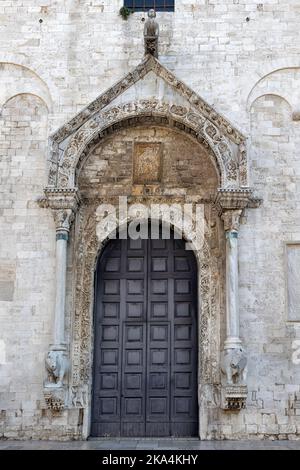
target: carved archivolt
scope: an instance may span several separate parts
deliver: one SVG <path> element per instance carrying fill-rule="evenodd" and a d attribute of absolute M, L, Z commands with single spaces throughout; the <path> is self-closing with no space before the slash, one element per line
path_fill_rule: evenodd
<path fill-rule="evenodd" d="M 237 188 L 241 186 L 246 186 L 247 178 L 247 172 L 246 149 L 245 145 L 240 144 L 238 148 L 234 149 L 228 138 L 221 134 L 218 128 L 193 110 L 180 106 L 170 104 L 153 99 L 154 100 L 142 100 L 113 107 L 95 115 L 78 130 L 71 138 L 64 152 L 60 155 L 53 154 L 51 159 L 48 186 L 71 187 L 76 186 L 76 172 L 94 145 L 114 131 L 123 127 L 141 124 L 153 124 L 173 127 L 186 132 L 195 138 L 210 151 L 212 159 L 220 176 L 222 187 L 227 188 Z"/>
<path fill-rule="evenodd" d="M 245 137 L 198 95 L 186 85 L 178 79 L 152 56 L 146 58 L 136 69 L 104 93 L 54 134 L 50 139 L 50 163 L 48 185 L 54 187 L 66 188 L 76 186 L 76 173 L 81 163 L 88 154 L 90 148 L 114 130 L 131 125 L 148 124 L 152 122 L 158 125 L 171 126 L 186 132 L 196 138 L 211 151 L 212 157 L 218 170 L 223 188 L 242 188 L 248 186 L 247 173 L 247 161 Z M 150 71 L 162 78 L 185 101 L 186 105 L 171 103 L 154 99 L 144 99 L 116 105 L 112 102 Z"/>

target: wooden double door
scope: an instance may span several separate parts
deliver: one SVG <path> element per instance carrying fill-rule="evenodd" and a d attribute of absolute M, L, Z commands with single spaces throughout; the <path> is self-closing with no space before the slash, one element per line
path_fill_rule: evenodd
<path fill-rule="evenodd" d="M 197 363 L 197 280 L 196 262 L 192 252 L 185 250 L 185 241 L 175 240 L 173 234 L 171 239 L 141 240 L 113 240 L 109 242 L 98 261 L 95 286 L 95 333 L 91 436 L 141 436 L 145 437 L 172 436 L 198 436 Z"/>

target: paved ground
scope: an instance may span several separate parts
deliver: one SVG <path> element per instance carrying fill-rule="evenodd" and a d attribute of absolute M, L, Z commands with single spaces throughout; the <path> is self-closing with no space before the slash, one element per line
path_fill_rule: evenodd
<path fill-rule="evenodd" d="M 0 440 L 0 450 L 95 450 L 133 450 L 137 449 L 146 450 L 249 450 L 300 450 L 300 441 L 270 441 L 266 440 L 262 441 L 200 441 L 196 439 L 128 439 L 101 439 L 85 441 L 55 442 L 57 441 L 22 441 Z"/>

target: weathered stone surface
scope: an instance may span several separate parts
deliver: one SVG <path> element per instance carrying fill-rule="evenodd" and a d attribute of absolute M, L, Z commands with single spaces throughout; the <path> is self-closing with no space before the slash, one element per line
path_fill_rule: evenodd
<path fill-rule="evenodd" d="M 300 321 L 300 244 L 294 245 L 287 245 L 287 277 L 288 299 L 288 319 L 294 321 Z"/>
<path fill-rule="evenodd" d="M 176 0 L 176 13 L 159 14 L 160 32 L 159 59 L 173 73 L 168 75 L 156 62 L 141 65 L 133 76 L 122 79 L 140 63 L 144 54 L 142 13 L 134 14 L 124 23 L 118 14 L 121 3 L 104 0 L 51 2 L 8 0 L 0 5 L 1 22 L 3 26 L 1 45 L 0 136 L 0 368 L 1 434 L 8 438 L 76 439 L 88 433 L 88 392 L 80 383 L 85 364 L 91 364 L 89 336 L 91 332 L 90 306 L 93 265 L 98 248 L 93 232 L 95 199 L 106 197 L 110 200 L 119 195 L 130 195 L 144 200 L 146 195 L 166 199 L 198 196 L 208 200 L 219 182 L 205 142 L 210 142 L 221 155 L 229 173 L 235 177 L 238 166 L 240 182 L 251 187 L 263 203 L 259 208 L 243 211 L 239 233 L 239 267 L 240 335 L 248 355 L 248 396 L 246 408 L 238 414 L 219 410 L 219 353 L 225 336 L 224 285 L 224 243 L 221 221 L 208 210 L 211 238 L 202 258 L 202 302 L 207 314 L 200 319 L 200 330 L 204 343 L 203 379 L 200 383 L 202 438 L 299 438 L 300 428 L 299 402 L 300 366 L 293 360 L 294 344 L 300 337 L 299 314 L 288 321 L 288 309 L 286 244 L 300 241 L 299 103 L 300 99 L 299 36 L 299 5 L 291 1 L 288 6 L 276 1 L 257 7 L 250 2 L 238 3 L 213 0 L 208 3 Z M 55 226 L 50 209 L 42 209 L 37 203 L 49 178 L 56 187 L 59 161 L 55 158 L 47 164 L 48 155 L 61 157 L 69 142 L 61 142 L 93 116 L 90 126 L 103 124 L 100 108 L 109 124 L 120 116 L 135 117 L 138 108 L 140 128 L 129 126 L 103 132 L 101 139 L 91 143 L 78 167 L 80 188 L 87 201 L 78 214 L 70 234 L 71 243 L 68 257 L 65 338 L 72 343 L 72 381 L 68 408 L 56 415 L 47 411 L 43 392 L 44 360 L 53 332 L 55 289 Z M 135 140 L 163 142 L 165 165 L 164 184 L 132 185 L 132 144 Z M 187 137 L 188 124 L 200 126 L 207 140 L 194 141 L 194 136 Z M 143 112 L 155 114 L 151 108 L 156 99 L 156 122 L 141 122 Z M 289 281 L 292 286 L 297 282 L 297 269 Z M 49 148 L 47 139 L 51 134 L 56 137 Z M 248 142 L 238 142 L 245 134 Z M 106 91 L 116 82 L 109 96 Z M 297 258 L 290 256 L 293 267 Z M 290 295 L 298 294 L 292 287 Z"/>

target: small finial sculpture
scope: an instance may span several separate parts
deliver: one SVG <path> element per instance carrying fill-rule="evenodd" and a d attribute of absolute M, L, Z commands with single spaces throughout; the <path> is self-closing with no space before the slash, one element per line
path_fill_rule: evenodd
<path fill-rule="evenodd" d="M 144 26 L 144 36 L 145 50 L 145 54 L 150 54 L 157 58 L 158 56 L 158 44 L 159 30 L 159 26 L 156 20 L 156 13 L 154 9 L 150 9 L 148 12 L 148 18 Z"/>

